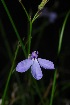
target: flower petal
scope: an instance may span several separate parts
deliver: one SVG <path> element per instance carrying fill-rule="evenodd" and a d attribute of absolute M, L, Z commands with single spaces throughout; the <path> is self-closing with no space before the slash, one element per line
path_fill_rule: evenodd
<path fill-rule="evenodd" d="M 53 62 L 49 61 L 49 60 L 38 58 L 38 59 L 40 66 L 46 69 L 54 69 L 54 65 Z"/>
<path fill-rule="evenodd" d="M 43 75 L 39 64 L 37 60 L 38 59 L 35 59 L 32 66 L 31 67 L 31 72 L 34 78 L 38 80 L 42 78 Z"/>
<path fill-rule="evenodd" d="M 18 63 L 17 68 L 16 66 L 16 71 L 21 72 L 21 73 L 27 71 L 33 63 L 34 62 L 30 59 L 25 59 L 27 60 L 24 60 Z"/>

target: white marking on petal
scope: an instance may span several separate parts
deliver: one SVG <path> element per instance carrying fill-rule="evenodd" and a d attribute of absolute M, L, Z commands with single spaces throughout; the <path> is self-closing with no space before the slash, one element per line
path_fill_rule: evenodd
<path fill-rule="evenodd" d="M 37 60 L 38 59 L 35 59 L 31 67 L 31 72 L 34 78 L 38 80 L 42 78 L 43 75 L 39 64 Z"/>
<path fill-rule="evenodd" d="M 16 71 L 21 72 L 21 73 L 27 71 L 33 63 L 34 62 L 30 59 L 26 59 L 18 63 L 17 68 L 16 66 Z"/>
<path fill-rule="evenodd" d="M 38 61 L 41 67 L 43 67 L 45 69 L 54 69 L 54 65 L 53 62 L 50 61 L 45 59 L 39 58 L 38 57 Z"/>

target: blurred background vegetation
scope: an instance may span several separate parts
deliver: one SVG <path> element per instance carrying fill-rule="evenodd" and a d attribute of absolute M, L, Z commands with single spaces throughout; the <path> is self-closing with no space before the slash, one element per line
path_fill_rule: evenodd
<path fill-rule="evenodd" d="M 70 9 L 70 5 L 69 0 L 49 0 L 45 7 L 42 11 L 43 11 L 41 15 L 38 18 L 33 24 L 32 30 L 31 45 L 30 52 L 35 51 L 39 51 L 39 57 L 47 59 L 53 61 L 55 65 L 55 68 L 57 68 L 56 83 L 55 91 L 53 101 L 53 105 L 70 105 L 70 14 L 69 16 L 66 23 L 63 35 L 62 44 L 61 50 L 59 56 L 57 56 L 58 47 L 59 39 L 60 34 L 64 20 L 67 14 Z M 43 75 L 44 75 L 42 79 L 38 81 L 33 78 L 29 69 L 27 72 L 20 74 L 22 73 L 17 73 L 15 70 L 15 68 L 18 62 L 19 62 L 26 58 L 21 47 L 20 46 L 14 64 L 13 72 L 10 79 L 7 92 L 5 99 L 5 105 L 49 105 L 50 101 L 51 94 L 53 81 L 54 74 L 55 70 L 45 70 L 42 68 Z M 14 30 L 7 14 L 3 5 L 2 0 L 0 2 L 0 102 L 1 102 L 5 87 L 12 64 L 16 50 L 16 49 L 18 45 L 18 40 L 16 34 Z M 18 1 L 19 0 L 4 0 L 11 16 L 17 29 L 21 39 L 23 42 L 26 48 L 26 52 L 27 50 L 27 45 L 29 29 L 29 24 L 25 13 L 22 7 Z M 38 5 L 40 4 L 41 0 L 31 0 L 25 1 L 27 0 L 22 0 L 22 2 L 29 14 L 33 17 L 35 13 L 36 13 L 38 9 Z M 52 16 L 47 16 L 47 13 L 55 15 L 54 17 L 53 15 L 53 19 L 51 22 Z"/>

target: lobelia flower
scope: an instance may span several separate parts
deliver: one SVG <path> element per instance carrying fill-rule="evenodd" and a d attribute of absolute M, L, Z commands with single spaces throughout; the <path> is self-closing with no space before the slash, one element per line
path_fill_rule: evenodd
<path fill-rule="evenodd" d="M 31 73 L 33 77 L 37 80 L 41 79 L 43 76 L 41 69 L 42 66 L 44 69 L 54 69 L 54 65 L 53 62 L 50 61 L 45 59 L 39 58 L 38 57 L 38 51 L 33 51 L 35 52 L 31 52 L 33 53 L 29 55 L 28 59 L 22 60 L 24 61 L 19 62 L 16 68 L 16 71 L 23 73 L 21 72 L 26 72 L 31 66 Z"/>

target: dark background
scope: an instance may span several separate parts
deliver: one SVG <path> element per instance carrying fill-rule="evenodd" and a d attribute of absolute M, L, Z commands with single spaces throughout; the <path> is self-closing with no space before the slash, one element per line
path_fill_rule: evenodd
<path fill-rule="evenodd" d="M 59 77 L 57 81 L 58 83 L 58 90 L 62 90 L 61 89 L 62 85 L 63 82 L 67 82 L 70 83 L 70 18 L 69 20 L 70 16 L 69 17 L 66 24 L 64 32 L 62 46 L 61 51 L 59 57 L 57 57 L 58 46 L 59 40 L 59 33 L 60 33 L 63 22 L 67 13 L 70 9 L 70 5 L 69 0 L 57 0 L 59 1 L 53 0 L 49 0 L 45 7 L 47 7 L 49 11 L 53 11 L 56 12 L 57 16 L 56 20 L 52 23 L 50 23 L 46 26 L 45 27 L 43 31 L 42 38 L 41 38 L 39 43 L 37 47 L 36 45 L 37 41 L 37 37 L 39 33 L 35 34 L 34 31 L 34 30 L 38 29 L 42 25 L 44 21 L 47 21 L 46 17 L 42 17 L 37 19 L 33 25 L 32 37 L 31 52 L 34 50 L 38 50 L 39 52 L 39 57 L 48 59 L 54 62 L 55 63 L 55 67 L 58 67 L 59 69 L 58 73 Z M 19 0 L 5 0 L 5 2 L 10 13 L 17 29 L 22 39 L 24 38 L 24 43 L 26 43 L 27 37 L 28 21 L 25 13 L 22 7 L 18 1 Z M 0 97 L 2 97 L 3 92 L 8 75 L 9 71 L 10 66 L 11 68 L 11 63 L 7 54 L 6 48 L 5 45 L 5 40 L 4 40 L 0 29 Z M 12 54 L 14 54 L 15 48 L 15 46 L 18 40 L 15 34 L 14 30 L 12 26 L 5 10 L 0 0 L 0 21 L 1 21 L 7 38 L 9 43 Z M 37 11 L 38 5 L 40 4 L 41 0 L 22 0 L 23 3 L 27 11 L 32 14 L 32 18 L 34 15 Z M 50 77 L 53 78 L 54 71 L 47 71 L 45 75 L 45 71 L 43 69 L 44 77 L 43 76 L 45 84 L 46 84 L 48 84 L 50 80 Z M 60 97 L 59 99 L 61 104 L 62 101 L 60 100 L 64 98 L 70 100 L 70 88 L 69 88 L 64 92 L 59 91 L 61 92 L 59 94 Z M 16 62 L 16 63 L 24 59 L 25 59 L 22 49 L 20 49 Z M 15 77 L 13 75 L 10 83 L 12 84 L 12 81 L 16 81 Z M 22 82 L 22 76 L 24 75 L 20 75 L 21 80 Z M 4 69 L 7 67 L 9 69 Z M 45 77 L 46 75 L 47 73 L 47 77 Z M 46 83 L 46 79 L 47 79 L 47 83 Z M 56 2 L 56 7 L 55 5 Z M 65 105 L 64 103 L 63 105 Z"/>

